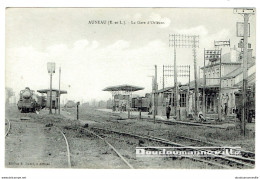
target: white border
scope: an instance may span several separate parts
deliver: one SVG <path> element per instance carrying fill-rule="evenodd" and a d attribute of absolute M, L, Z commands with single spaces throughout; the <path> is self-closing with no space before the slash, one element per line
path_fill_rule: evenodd
<path fill-rule="evenodd" d="M 148 1 L 132 0 L 95 0 L 91 2 L 80 0 L 61 1 L 57 0 L 2 0 L 0 8 L 0 22 L 1 26 L 0 31 L 1 43 L 0 60 L 0 67 L 1 89 L 0 96 L 1 104 L 0 111 L 1 117 L 0 134 L 1 138 L 0 142 L 0 177 L 17 176 L 25 176 L 29 179 L 34 178 L 100 178 L 162 178 L 166 177 L 177 178 L 229 178 L 234 179 L 236 176 L 241 177 L 252 177 L 256 176 L 260 177 L 260 172 L 259 155 L 256 155 L 256 169 L 252 170 L 185 170 L 187 169 L 179 170 L 172 169 L 170 170 L 134 170 L 136 171 L 128 170 L 94 170 L 72 169 L 74 170 L 62 169 L 8 169 L 4 168 L 4 95 L 5 79 L 4 75 L 5 43 L 4 38 L 5 40 L 5 8 L 8 7 L 256 7 L 257 11 L 259 6 L 257 0 L 216 0 L 212 1 L 206 0 L 198 0 L 194 1 L 190 0 L 171 1 L 167 0 L 152 0 Z M 257 105 L 256 109 L 257 121 L 259 117 L 258 106 L 258 100 L 256 100 Z M 259 141 L 259 134 L 257 131 L 256 135 L 256 141 Z M 257 58 L 259 49 L 257 45 L 256 54 Z M 256 151 L 259 149 L 259 142 L 257 142 Z M 258 80 L 255 88 L 259 89 Z M 257 79 L 259 79 L 259 74 L 257 71 Z M 259 23 L 257 23 L 257 29 L 259 29 Z M 258 45 L 259 39 L 257 35 L 257 43 Z M 259 20 L 258 16 L 255 20 Z M 259 126 L 256 130 L 258 131 Z M 257 62 L 258 67 L 259 62 Z M 258 96 L 258 91 L 256 95 Z"/>

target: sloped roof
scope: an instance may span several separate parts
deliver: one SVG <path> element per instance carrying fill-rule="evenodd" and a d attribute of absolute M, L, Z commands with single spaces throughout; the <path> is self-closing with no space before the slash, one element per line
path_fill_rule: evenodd
<path fill-rule="evenodd" d="M 170 86 L 172 87 L 166 87 L 157 91 L 159 93 L 165 92 L 170 90 L 174 89 L 174 86 Z M 188 88 L 188 84 L 184 84 L 186 85 L 179 85 L 179 89 L 182 90 L 187 90 Z"/>
<path fill-rule="evenodd" d="M 142 90 L 145 88 L 131 85 L 123 84 L 125 85 L 112 86 L 108 87 L 102 90 L 105 91 L 126 91 L 130 92 Z"/>
<path fill-rule="evenodd" d="M 243 68 L 241 67 L 238 68 L 233 71 L 229 73 L 223 77 L 221 78 L 228 79 L 226 78 L 231 78 L 235 77 L 243 72 Z M 248 69 L 255 65 L 255 63 L 251 63 L 249 64 L 248 65 Z"/>
<path fill-rule="evenodd" d="M 168 91 L 174 88 L 174 86 L 170 86 L 172 87 L 166 87 L 161 89 L 157 91 L 159 93 Z"/>
<path fill-rule="evenodd" d="M 197 80 L 197 83 L 198 87 L 202 86 L 203 84 L 203 78 L 201 78 Z M 194 89 L 195 87 L 195 80 L 194 80 L 190 82 L 190 89 Z M 185 84 L 188 85 L 188 84 L 189 83 Z"/>
<path fill-rule="evenodd" d="M 46 92 L 50 91 L 50 89 L 40 89 L 42 90 L 37 90 L 37 92 L 42 93 L 48 93 Z M 60 90 L 60 95 L 61 94 L 67 94 L 67 91 L 63 90 Z M 59 90 L 57 89 L 52 89 L 52 91 L 54 91 L 59 92 Z"/>
<path fill-rule="evenodd" d="M 241 63 L 239 62 L 221 62 L 222 65 L 241 65 Z M 205 68 L 207 68 L 215 66 L 220 65 L 219 61 L 218 63 L 216 63 L 209 65 L 205 66 Z M 199 68 L 202 69 L 204 69 L 204 67 Z"/>
<path fill-rule="evenodd" d="M 249 76 L 248 77 L 248 85 L 249 85 L 255 84 L 255 81 L 256 73 L 254 73 Z M 243 80 L 241 80 L 241 81 L 235 84 L 234 86 L 236 86 L 241 87 L 243 84 Z"/>

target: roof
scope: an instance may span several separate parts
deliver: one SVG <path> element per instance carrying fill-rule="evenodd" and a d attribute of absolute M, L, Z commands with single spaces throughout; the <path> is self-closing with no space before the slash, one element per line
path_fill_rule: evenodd
<path fill-rule="evenodd" d="M 172 87 L 166 87 L 157 91 L 157 93 L 160 93 L 168 91 L 174 89 L 174 86 L 170 86 Z M 186 85 L 179 85 L 179 89 L 182 90 L 187 90 L 188 88 L 188 84 L 184 84 Z"/>
<path fill-rule="evenodd" d="M 40 89 L 42 90 L 37 90 L 37 92 L 42 93 L 48 93 L 46 92 L 50 91 L 50 89 Z M 63 90 L 61 90 L 60 89 L 60 94 L 67 94 L 67 91 Z M 57 89 L 52 89 L 52 91 L 54 91 L 58 92 L 59 90 Z"/>
<path fill-rule="evenodd" d="M 175 88 L 173 87 L 175 86 L 170 86 L 172 87 L 168 87 L 158 90 L 158 93 L 160 93 L 168 91 Z M 188 88 L 189 83 L 187 83 L 183 85 L 178 85 L 180 86 L 180 90 L 187 90 Z M 198 88 L 203 86 L 203 78 L 201 78 L 197 80 Z M 190 89 L 194 89 L 195 87 L 195 80 L 194 80 L 190 82 Z"/>
<path fill-rule="evenodd" d="M 248 77 L 248 85 L 256 84 L 255 83 L 255 81 L 256 73 L 254 73 L 249 76 Z M 243 80 L 241 80 L 241 81 L 235 84 L 234 86 L 239 86 L 239 87 L 243 85 Z"/>
<path fill-rule="evenodd" d="M 198 87 L 202 86 L 203 82 L 203 78 L 201 78 L 197 80 L 197 83 Z M 190 82 L 190 89 L 194 89 L 195 87 L 195 80 L 194 80 Z M 188 83 L 187 84 L 188 86 Z"/>
<path fill-rule="evenodd" d="M 233 71 L 229 73 L 223 77 L 221 77 L 225 79 L 228 78 L 232 78 L 242 73 L 243 72 L 243 68 L 241 67 L 239 68 L 238 68 Z M 250 63 L 249 65 L 248 63 L 248 68 L 250 68 L 256 64 L 254 63 Z"/>
<path fill-rule="evenodd" d="M 197 84 L 198 88 L 203 88 L 204 84 L 204 80 L 205 79 L 201 78 L 197 80 Z M 215 85 L 206 85 L 205 88 L 210 88 L 208 89 L 213 88 L 219 88 L 219 85 L 217 84 Z M 190 89 L 195 89 L 195 80 L 194 80 L 190 82 Z M 189 83 L 185 84 L 185 86 L 189 85 L 187 84 Z"/>
<path fill-rule="evenodd" d="M 221 62 L 222 65 L 241 65 L 241 63 L 239 62 Z M 219 61 L 218 63 L 216 63 L 209 65 L 205 66 L 205 68 L 207 68 L 215 66 L 220 65 Z M 204 67 L 199 68 L 202 69 L 204 69 Z"/>
<path fill-rule="evenodd" d="M 142 90 L 145 88 L 131 85 L 123 84 L 125 85 L 112 86 L 108 87 L 102 90 L 105 91 L 125 91 L 130 92 Z"/>
<path fill-rule="evenodd" d="M 172 87 L 166 87 L 159 90 L 156 92 L 160 93 L 168 91 L 174 88 L 174 86 L 170 86 Z"/>

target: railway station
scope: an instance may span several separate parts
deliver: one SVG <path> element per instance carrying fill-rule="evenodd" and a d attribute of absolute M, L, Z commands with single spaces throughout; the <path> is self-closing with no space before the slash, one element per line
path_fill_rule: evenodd
<path fill-rule="evenodd" d="M 106 8 L 88 9 L 62 8 L 56 12 L 55 8 L 21 9 L 10 8 L 7 13 L 8 45 L 6 52 L 5 129 L 5 168 L 64 168 L 89 169 L 255 169 L 256 117 L 255 107 L 256 99 L 256 27 L 255 8 L 195 8 L 130 8 Z M 11 38 L 18 33 L 25 34 L 18 41 Z M 102 20 L 102 23 L 93 23 L 97 17 L 110 20 Z M 14 18 L 28 16 L 28 21 Z M 35 27 L 25 31 L 22 27 Z M 62 19 L 61 24 L 55 17 Z M 37 37 L 33 42 L 31 36 Z M 19 41 L 21 48 L 16 46 Z M 25 64 L 25 59 L 31 63 Z M 181 22 L 176 26 L 177 21 Z"/>
<path fill-rule="evenodd" d="M 52 98 L 50 98 L 51 93 L 50 92 L 51 90 L 49 89 L 41 89 L 36 91 L 42 94 L 46 94 L 47 95 L 46 106 L 48 108 L 50 108 L 51 104 L 50 106 L 50 101 L 52 101 L 52 109 L 56 109 L 55 110 L 59 108 L 59 104 L 60 96 L 63 94 L 67 94 L 67 91 L 64 90 L 52 89 L 52 94 Z"/>
<path fill-rule="evenodd" d="M 104 89 L 103 90 L 103 91 L 107 91 L 111 93 L 112 95 L 112 102 L 113 100 L 112 107 L 113 111 L 124 111 L 128 110 L 130 111 L 132 100 L 132 93 L 137 91 L 145 89 L 143 87 L 139 87 L 130 85 L 119 85 L 117 86 L 111 86 Z"/>

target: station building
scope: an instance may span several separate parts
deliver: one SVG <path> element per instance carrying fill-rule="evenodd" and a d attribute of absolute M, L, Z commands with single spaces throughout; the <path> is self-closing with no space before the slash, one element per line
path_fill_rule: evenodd
<path fill-rule="evenodd" d="M 243 72 L 242 53 L 235 47 L 230 49 L 230 52 L 222 55 L 221 58 L 221 105 L 223 113 L 227 116 L 235 117 L 235 114 L 236 105 L 235 100 L 235 93 L 240 90 L 242 86 L 243 76 Z M 206 114 L 217 117 L 218 109 L 219 91 L 220 83 L 219 79 L 220 73 L 220 59 L 212 63 L 208 63 L 206 66 L 201 68 L 201 70 L 205 70 L 206 81 L 205 86 L 205 98 Z M 179 98 L 178 96 L 181 120 L 186 118 L 189 114 L 193 114 L 193 110 L 195 106 L 195 95 L 194 91 L 195 87 L 195 82 L 191 80 L 190 84 L 180 85 L 178 86 L 179 90 Z M 175 90 L 174 86 L 158 90 L 158 102 L 157 115 L 166 115 L 166 106 L 170 104 L 172 107 L 171 115 L 176 115 L 174 112 L 174 108 L 171 104 L 174 99 Z M 255 86 L 255 75 L 256 70 L 255 61 L 255 57 L 252 57 L 252 49 L 248 49 L 248 86 Z M 197 79 L 198 89 L 198 111 L 202 111 L 203 108 L 202 103 L 203 99 L 202 98 L 204 83 L 204 78 Z M 215 79 L 206 79 L 208 78 L 217 78 Z"/>

